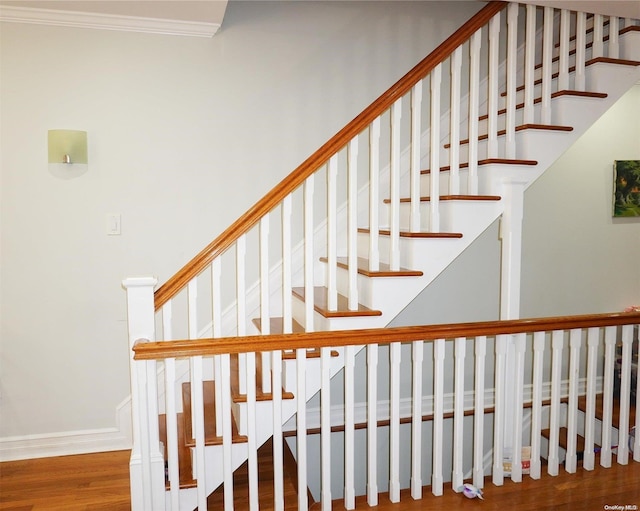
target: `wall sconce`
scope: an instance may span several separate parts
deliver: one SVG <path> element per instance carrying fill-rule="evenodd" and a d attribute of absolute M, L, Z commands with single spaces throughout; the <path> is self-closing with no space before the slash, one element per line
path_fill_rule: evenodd
<path fill-rule="evenodd" d="M 48 160 L 50 172 L 56 176 L 68 179 L 73 177 L 77 177 L 87 171 L 88 167 L 87 135 L 86 131 L 67 130 L 48 130 Z"/>

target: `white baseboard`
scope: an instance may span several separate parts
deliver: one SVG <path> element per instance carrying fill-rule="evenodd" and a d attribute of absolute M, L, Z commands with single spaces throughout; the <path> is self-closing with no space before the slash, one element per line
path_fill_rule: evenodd
<path fill-rule="evenodd" d="M 131 449 L 132 444 L 131 407 L 129 396 L 116 408 L 116 427 L 110 428 L 61 432 L 7 437 L 0 438 L 0 462 L 37 458 L 69 455 Z"/>

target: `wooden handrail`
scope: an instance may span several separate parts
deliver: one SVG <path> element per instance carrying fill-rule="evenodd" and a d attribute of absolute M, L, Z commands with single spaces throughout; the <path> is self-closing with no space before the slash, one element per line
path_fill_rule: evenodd
<path fill-rule="evenodd" d="M 419 80 L 423 78 L 482 27 L 496 14 L 507 6 L 507 2 L 491 1 L 479 11 L 431 53 L 314 153 L 198 254 L 155 292 L 154 298 L 156 311 L 177 294 L 188 282 L 202 271 L 217 257 L 231 247 L 238 237 L 247 232 L 265 215 L 279 204 L 282 200 L 299 186 L 313 173 L 328 161 L 330 157 L 343 147 L 354 137 L 364 130 L 378 117 L 382 114 L 399 98 L 405 95 Z"/>
<path fill-rule="evenodd" d="M 394 342 L 427 341 L 444 338 L 471 337 L 571 329 L 636 324 L 640 324 L 640 313 L 624 313 L 599 314 L 513 320 L 465 323 L 340 331 L 324 331 L 309 333 L 281 334 L 189 340 L 177 340 L 169 342 L 148 342 L 142 339 L 133 347 L 135 360 L 146 360 L 254 352 L 266 352 L 276 349 L 280 350 L 305 349 L 353 345 L 386 344 Z"/>

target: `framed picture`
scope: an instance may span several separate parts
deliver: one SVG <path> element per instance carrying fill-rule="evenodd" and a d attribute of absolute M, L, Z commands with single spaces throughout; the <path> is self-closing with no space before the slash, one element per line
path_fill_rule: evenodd
<path fill-rule="evenodd" d="M 640 217 L 640 160 L 616 160 L 614 163 L 614 183 L 613 214 L 614 217 Z"/>

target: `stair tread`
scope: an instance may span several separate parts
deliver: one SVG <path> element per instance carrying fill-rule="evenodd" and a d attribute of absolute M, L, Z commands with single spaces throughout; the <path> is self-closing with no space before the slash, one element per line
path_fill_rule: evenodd
<path fill-rule="evenodd" d="M 491 195 L 462 195 L 443 195 L 439 197 L 439 200 L 444 201 L 451 201 L 455 200 L 466 201 L 497 201 L 501 200 L 501 196 Z M 406 203 L 411 202 L 411 197 L 403 197 L 399 199 L 401 203 Z M 428 196 L 421 196 L 420 199 L 421 202 L 427 202 L 432 199 Z M 384 203 L 388 204 L 391 202 L 390 199 L 384 199 Z"/>
<path fill-rule="evenodd" d="M 602 393 L 596 394 L 595 405 L 595 418 L 602 421 L 604 414 L 604 397 Z M 612 426 L 617 427 L 620 422 L 620 414 L 619 403 L 617 399 L 613 399 L 612 416 Z M 587 405 L 587 396 L 578 396 L 578 409 L 586 413 Z M 629 417 L 629 427 L 632 427 L 635 423 L 636 408 L 631 402 L 630 406 Z"/>
<path fill-rule="evenodd" d="M 516 126 L 515 131 L 522 131 L 530 129 L 553 131 L 559 131 L 566 132 L 573 131 L 574 128 L 570 126 L 538 124 L 534 123 L 525 124 Z M 486 140 L 489 136 L 486 134 L 478 136 L 478 140 Z M 498 136 L 503 136 L 506 134 L 506 130 L 499 130 L 497 133 Z M 460 141 L 460 145 L 468 144 L 470 139 L 465 139 Z M 450 144 L 448 143 L 444 145 L 444 148 L 449 148 Z"/>
<path fill-rule="evenodd" d="M 247 394 L 245 394 L 240 391 L 239 377 L 239 371 L 238 367 L 239 363 L 239 359 L 238 354 L 232 354 L 230 358 L 231 368 L 231 398 L 234 403 L 243 403 L 247 402 Z M 265 392 L 262 387 L 261 363 L 259 363 L 257 359 L 255 381 L 256 395 L 256 401 L 271 401 L 273 398 L 273 392 Z M 282 389 L 281 394 L 282 399 L 293 399 L 295 395 Z"/>
<path fill-rule="evenodd" d="M 348 298 L 342 295 L 338 294 L 337 299 L 337 310 L 331 312 L 328 308 L 328 289 L 325 287 L 314 287 L 314 309 L 323 316 L 327 318 L 342 317 L 375 316 L 383 315 L 381 311 L 370 309 L 362 304 L 358 304 L 358 310 L 350 310 L 348 307 Z M 305 287 L 296 287 L 291 290 L 295 296 L 304 301 L 305 299 Z"/>
<path fill-rule="evenodd" d="M 558 445 L 566 450 L 568 447 L 568 428 L 564 427 L 559 427 Z M 583 453 L 585 449 L 585 438 L 578 434 L 576 437 L 576 453 Z M 541 431 L 541 435 L 545 438 L 550 439 L 551 433 L 551 429 L 545 429 Z M 600 445 L 594 442 L 595 447 Z"/>
<path fill-rule="evenodd" d="M 379 263 L 379 270 L 373 271 L 369 269 L 369 261 L 365 258 L 358 257 L 357 259 L 358 273 L 369 277 L 386 277 L 409 276 L 422 276 L 424 272 L 403 268 L 398 269 L 400 270 L 391 270 L 389 265 L 385 263 Z M 348 269 L 348 257 L 337 257 L 337 265 L 342 268 Z M 327 257 L 321 257 L 320 260 L 325 263 L 329 261 Z"/>
<path fill-rule="evenodd" d="M 284 319 L 281 317 L 273 317 L 269 318 L 270 322 L 270 327 L 269 334 L 284 334 Z M 295 320 L 292 320 L 292 333 L 304 333 L 305 331 L 304 327 L 300 323 Z M 254 318 L 252 321 L 262 333 L 262 323 L 260 318 Z"/>
<path fill-rule="evenodd" d="M 494 164 L 516 165 L 533 166 L 537 165 L 539 163 L 535 160 L 517 159 L 495 158 L 487 158 L 489 159 L 479 160 L 477 163 L 478 166 Z M 440 172 L 446 172 L 451 170 L 451 166 L 447 165 L 439 168 Z M 469 162 L 459 163 L 459 169 L 468 168 Z M 432 170 L 426 169 L 421 171 L 421 174 L 430 174 Z"/>
<path fill-rule="evenodd" d="M 608 97 L 608 93 L 571 90 L 567 89 L 566 90 L 556 91 L 551 94 L 551 99 L 567 96 L 600 99 L 605 99 Z M 533 104 L 538 104 L 542 102 L 541 96 L 533 99 Z M 497 115 L 503 115 L 507 113 L 507 108 L 498 110 Z M 521 109 L 525 107 L 524 102 L 516 104 L 515 109 Z M 479 120 L 484 120 L 488 118 L 487 114 L 479 117 Z M 517 87 L 516 92 L 524 89 L 524 86 L 520 86 L 523 88 Z M 503 91 L 502 96 L 506 97 L 507 93 Z"/>
<path fill-rule="evenodd" d="M 399 236 L 406 238 L 421 238 L 425 239 L 430 238 L 463 238 L 463 233 L 441 232 L 420 232 L 400 231 Z M 390 229 L 379 229 L 378 231 L 379 235 L 386 236 L 390 236 Z M 358 232 L 368 234 L 370 233 L 370 229 L 366 228 L 358 228 Z"/>
<path fill-rule="evenodd" d="M 179 461 L 179 484 L 180 488 L 189 488 L 196 487 L 197 483 L 192 476 L 192 468 L 190 462 L 191 459 L 189 451 L 189 447 L 185 445 L 184 441 L 181 442 L 180 439 L 184 439 L 184 415 L 178 412 L 177 418 Z M 163 444 L 165 449 L 164 458 L 168 460 L 167 451 L 168 445 L 167 441 L 166 422 L 166 415 L 163 414 L 158 416 L 159 420 L 159 439 Z M 166 482 L 166 489 L 170 488 L 168 479 Z"/>
<path fill-rule="evenodd" d="M 217 434 L 215 416 L 215 382 L 207 380 L 203 382 L 203 387 L 205 439 L 205 445 L 222 445 L 222 436 Z M 191 396 L 191 382 L 184 382 L 182 386 L 183 412 L 184 422 L 184 433 L 185 445 L 191 447 L 195 446 L 195 440 L 191 437 L 192 425 Z M 232 415 L 232 443 L 246 443 L 247 437 L 239 434 L 238 430 Z"/>

